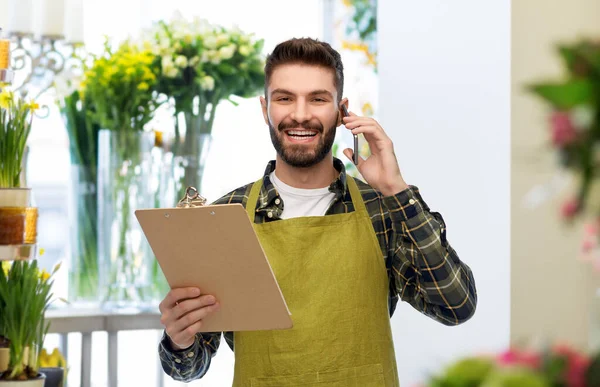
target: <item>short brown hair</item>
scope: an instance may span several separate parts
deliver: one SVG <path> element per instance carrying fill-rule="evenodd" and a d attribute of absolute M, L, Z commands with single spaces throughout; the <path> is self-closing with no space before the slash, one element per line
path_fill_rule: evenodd
<path fill-rule="evenodd" d="M 268 87 L 273 72 L 277 66 L 288 64 L 302 64 L 320 66 L 333 70 L 334 74 L 334 84 L 336 88 L 338 96 L 338 102 L 342 99 L 344 81 L 343 66 L 340 54 L 327 43 L 310 38 L 293 38 L 277 45 L 274 49 L 272 53 L 267 56 L 266 63 L 264 68 L 265 76 L 265 98 L 268 98 Z"/>

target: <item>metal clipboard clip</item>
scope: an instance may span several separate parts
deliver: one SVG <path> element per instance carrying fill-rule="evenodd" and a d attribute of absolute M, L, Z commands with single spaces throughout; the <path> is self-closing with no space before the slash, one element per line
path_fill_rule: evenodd
<path fill-rule="evenodd" d="M 207 199 L 201 196 L 198 192 L 196 188 L 192 187 L 187 187 L 185 195 L 178 203 L 176 207 L 179 208 L 187 208 L 205 206 L 207 201 Z"/>

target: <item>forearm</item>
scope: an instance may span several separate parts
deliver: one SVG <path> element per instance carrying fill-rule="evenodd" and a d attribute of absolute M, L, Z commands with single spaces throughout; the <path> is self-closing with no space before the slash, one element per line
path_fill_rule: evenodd
<path fill-rule="evenodd" d="M 389 239 L 391 243 L 389 257 L 392 261 L 391 279 L 394 281 L 402 299 L 408 302 L 417 309 L 436 320 L 446 325 L 456 325 L 466 321 L 475 313 L 477 298 L 475 283 L 471 269 L 461 260 L 446 239 L 446 226 L 441 215 L 431 211 L 422 199 L 416 187 L 412 187 L 395 195 L 383 199 L 390 215 L 391 230 Z"/>
<path fill-rule="evenodd" d="M 175 380 L 185 382 L 189 382 L 203 377 L 209 369 L 212 357 L 215 355 L 220 343 L 221 337 L 221 333 L 198 333 L 193 345 L 190 348 L 182 350 L 175 350 L 170 344 L 169 338 L 164 334 L 158 348 L 161 364 L 164 371 Z"/>

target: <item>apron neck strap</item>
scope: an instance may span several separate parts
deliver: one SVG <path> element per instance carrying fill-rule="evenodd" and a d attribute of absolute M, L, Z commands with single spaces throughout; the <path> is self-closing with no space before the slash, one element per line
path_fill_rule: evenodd
<path fill-rule="evenodd" d="M 349 189 L 353 205 L 354 205 L 355 211 L 362 213 L 368 213 L 363 199 L 357 184 L 354 178 L 350 176 L 347 176 L 347 188 Z"/>
<path fill-rule="evenodd" d="M 351 198 L 356 212 L 367 213 L 367 210 L 361 194 L 355 179 L 348 175 L 347 182 L 347 188 L 349 189 Z M 256 207 L 259 196 L 263 183 L 263 179 L 261 178 L 253 184 L 249 194 L 248 199 L 246 206 L 247 212 L 250 219 L 253 223 L 255 218 Z"/>
<path fill-rule="evenodd" d="M 254 183 L 249 194 L 248 201 L 246 205 L 247 212 L 250 219 L 253 224 L 254 222 L 255 214 L 256 210 L 256 206 L 262 185 L 263 185 L 263 180 L 262 178 Z"/>

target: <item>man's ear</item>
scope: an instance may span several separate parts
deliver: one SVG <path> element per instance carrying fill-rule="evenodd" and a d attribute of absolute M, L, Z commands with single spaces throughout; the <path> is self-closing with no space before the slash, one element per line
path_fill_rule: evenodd
<path fill-rule="evenodd" d="M 263 117 L 267 126 L 269 123 L 268 116 L 267 103 L 266 99 L 262 96 L 260 96 L 261 110 L 262 108 Z"/>
<path fill-rule="evenodd" d="M 342 119 L 343 115 L 342 106 L 345 105 L 347 109 L 349 105 L 348 102 L 348 98 L 343 98 L 340 102 L 338 108 L 338 118 L 337 125 L 338 127 L 343 124 L 343 120 Z"/>

